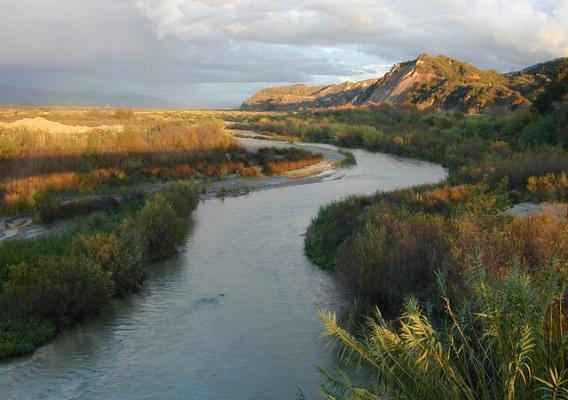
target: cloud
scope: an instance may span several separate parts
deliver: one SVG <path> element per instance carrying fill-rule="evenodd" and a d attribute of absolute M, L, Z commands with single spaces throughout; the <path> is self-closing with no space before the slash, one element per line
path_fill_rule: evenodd
<path fill-rule="evenodd" d="M 241 42 L 306 46 L 355 46 L 362 52 L 391 59 L 397 55 L 409 57 L 425 51 L 436 52 L 465 57 L 484 65 L 498 67 L 516 67 L 527 62 L 568 55 L 568 0 L 538 2 L 527 0 L 436 0 L 427 2 L 419 0 L 280 0 L 276 4 L 260 0 L 217 1 L 213 0 L 173 0 L 165 2 L 157 0 L 137 0 L 135 4 L 141 13 L 152 22 L 160 36 L 187 41 L 209 41 L 228 40 Z"/>
<path fill-rule="evenodd" d="M 560 56 L 568 56 L 568 0 L 336 0 L 151 0 L 0 0 L 3 11 L 0 15 L 0 42 L 3 52 L 0 62 L 0 82 L 50 88 L 128 91 L 164 96 L 194 105 L 204 104 L 222 106 L 237 105 L 243 97 L 266 85 L 293 82 L 325 83 L 351 79 L 364 79 L 382 74 L 394 63 L 413 58 L 423 52 L 449 55 L 484 67 L 508 71 Z"/>

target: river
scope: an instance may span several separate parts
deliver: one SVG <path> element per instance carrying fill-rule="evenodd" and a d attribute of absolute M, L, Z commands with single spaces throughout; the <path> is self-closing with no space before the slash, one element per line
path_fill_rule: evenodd
<path fill-rule="evenodd" d="M 322 329 L 317 310 L 335 308 L 341 298 L 332 278 L 313 265 L 303 254 L 303 233 L 321 205 L 354 193 L 365 194 L 426 183 L 436 183 L 447 175 L 439 165 L 358 150 L 354 150 L 358 166 L 335 171 L 321 182 L 253 192 L 247 196 L 202 202 L 192 218 L 192 229 L 183 248 L 172 258 L 149 268 L 149 277 L 142 291 L 124 300 L 116 301 L 99 317 L 64 332 L 32 355 L 0 364 L 0 399 L 191 399 L 208 400 L 295 399 L 300 388 L 307 399 L 318 399 L 321 381 L 317 365 L 334 371 L 335 359 L 320 336 Z"/>

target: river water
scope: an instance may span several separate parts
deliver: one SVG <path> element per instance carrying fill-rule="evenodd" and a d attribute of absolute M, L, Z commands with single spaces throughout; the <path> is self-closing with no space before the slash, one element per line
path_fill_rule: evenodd
<path fill-rule="evenodd" d="M 65 332 L 30 356 L 0 364 L 0 399 L 201 399 L 206 400 L 295 399 L 300 388 L 308 400 L 319 398 L 321 378 L 317 371 L 318 365 L 330 370 L 335 368 L 334 357 L 319 336 L 322 330 L 318 312 L 321 308 L 332 309 L 342 300 L 332 278 L 314 266 L 303 254 L 303 233 L 321 205 L 355 193 L 365 194 L 425 183 L 434 183 L 446 177 L 446 171 L 438 165 L 355 150 L 358 166 L 335 171 L 322 182 L 254 192 L 245 197 L 206 201 L 199 206 L 192 219 L 193 228 L 180 252 L 165 262 L 152 266 L 144 290 L 124 300 L 117 301 L 99 317 Z"/>

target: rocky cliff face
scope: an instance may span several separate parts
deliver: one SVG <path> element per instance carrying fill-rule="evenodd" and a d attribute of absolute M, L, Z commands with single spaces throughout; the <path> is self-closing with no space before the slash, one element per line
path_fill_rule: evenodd
<path fill-rule="evenodd" d="M 423 54 L 416 59 L 395 65 L 386 75 L 381 78 L 353 83 L 349 82 L 337 85 L 310 87 L 303 85 L 296 85 L 265 89 L 243 102 L 241 109 L 255 111 L 293 111 L 348 106 L 362 106 L 387 102 L 395 104 L 412 104 L 422 109 L 431 107 L 437 110 L 455 110 L 472 113 L 482 112 L 496 107 L 512 109 L 530 105 L 533 94 L 550 77 L 557 65 L 566 62 L 566 58 L 537 65 L 518 72 L 503 74 L 496 71 L 485 71 L 466 63 L 443 56 L 431 56 Z"/>

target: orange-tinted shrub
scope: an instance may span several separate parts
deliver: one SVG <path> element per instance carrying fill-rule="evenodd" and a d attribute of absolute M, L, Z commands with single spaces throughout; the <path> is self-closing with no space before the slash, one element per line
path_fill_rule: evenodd
<path fill-rule="evenodd" d="M 323 160 L 323 156 L 318 156 L 314 157 L 311 157 L 307 159 L 295 161 L 271 162 L 267 164 L 267 169 L 269 173 L 274 174 L 282 174 L 286 172 L 299 169 L 313 165 L 317 164 Z"/>
<path fill-rule="evenodd" d="M 552 173 L 542 176 L 532 176 L 527 179 L 527 189 L 532 196 L 537 200 L 562 200 L 568 198 L 568 176 L 563 172 L 556 174 Z"/>

